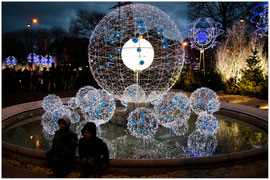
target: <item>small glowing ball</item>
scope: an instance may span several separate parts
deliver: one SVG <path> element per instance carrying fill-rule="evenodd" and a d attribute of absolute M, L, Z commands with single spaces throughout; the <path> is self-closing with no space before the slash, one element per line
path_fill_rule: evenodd
<path fill-rule="evenodd" d="M 54 94 L 49 94 L 48 96 L 44 97 L 42 102 L 42 106 L 45 111 L 53 111 L 55 109 L 60 108 L 58 107 L 62 106 L 62 102 L 60 98 Z"/>
<path fill-rule="evenodd" d="M 134 136 L 138 138 L 148 139 L 153 137 L 157 131 L 158 127 L 157 118 L 155 114 L 152 110 L 145 108 L 137 108 L 129 114 L 127 126 L 128 131 Z"/>
<path fill-rule="evenodd" d="M 151 103 L 152 105 L 156 105 L 160 104 L 163 100 L 163 98 L 162 94 L 158 91 L 153 91 L 149 94 L 148 99 Z"/>
<path fill-rule="evenodd" d="M 184 48 L 182 45 L 183 38 L 178 28 L 168 15 L 156 7 L 146 4 L 134 3 L 116 8 L 105 16 L 97 25 L 91 35 L 88 48 L 89 66 L 94 78 L 102 88 L 113 95 L 117 99 L 125 101 L 123 95 L 125 90 L 130 86 L 134 84 L 138 84 L 144 92 L 146 97 L 153 91 L 160 91 L 162 94 L 168 91 L 176 82 L 181 73 L 184 62 Z M 144 102 L 149 102 L 148 98 L 144 98 Z"/>
<path fill-rule="evenodd" d="M 187 134 L 189 128 L 188 124 L 183 124 L 183 125 L 171 127 L 173 128 L 171 129 L 173 133 L 177 136 L 182 136 L 186 134 Z"/>
<path fill-rule="evenodd" d="M 124 92 L 123 97 L 122 99 L 127 102 L 144 102 L 146 97 L 145 98 L 145 94 L 144 90 L 138 85 L 134 84 L 126 88 Z"/>
<path fill-rule="evenodd" d="M 68 107 L 72 109 L 73 110 L 74 110 L 79 107 L 79 103 L 77 98 L 75 97 L 74 97 L 70 98 L 70 100 L 68 102 Z"/>
<path fill-rule="evenodd" d="M 100 92 L 99 94 L 98 90 L 91 86 L 86 86 L 81 88 L 80 88 L 76 95 L 76 97 L 78 100 L 81 111 L 87 113 L 87 112 L 91 112 L 97 108 L 98 108 L 98 104 L 100 100 Z"/>
<path fill-rule="evenodd" d="M 99 93 L 98 93 L 97 89 L 91 86 L 85 86 L 81 88 L 80 88 L 77 93 L 76 96 L 78 102 L 78 106 L 82 109 L 84 109 L 87 105 L 91 104 L 92 100 L 93 102 L 95 98 L 97 102 L 98 101 L 100 97 Z"/>
<path fill-rule="evenodd" d="M 202 87 L 193 92 L 190 97 L 191 105 L 192 110 L 197 114 L 201 113 L 199 112 L 204 112 L 204 111 L 212 114 L 220 109 L 220 102 L 218 97 L 216 93 L 212 90 L 208 88 Z"/>
<path fill-rule="evenodd" d="M 196 130 L 203 134 L 208 135 L 212 135 L 216 134 L 219 130 L 219 121 L 216 117 L 211 114 L 209 114 L 206 112 L 201 112 L 198 117 L 197 121 L 195 122 L 196 128 Z"/>
<path fill-rule="evenodd" d="M 116 105 L 113 96 L 107 92 L 103 90 L 99 90 L 100 98 L 98 102 L 97 103 L 96 108 L 92 108 L 92 106 L 87 106 L 90 108 L 86 111 L 83 111 L 83 115 L 84 115 L 86 121 L 90 121 L 95 123 L 98 127 L 100 124 L 104 124 L 108 122 L 112 117 L 115 111 L 116 107 Z"/>
<path fill-rule="evenodd" d="M 185 94 L 181 93 L 171 92 L 167 92 L 163 97 L 163 101 L 159 104 L 155 105 L 154 108 L 155 111 L 158 115 L 159 123 L 163 126 L 168 128 L 172 128 L 177 125 L 178 126 L 180 126 L 186 123 L 190 117 L 191 112 L 189 100 L 187 96 Z"/>
<path fill-rule="evenodd" d="M 217 139 L 215 135 L 210 136 L 206 135 L 202 135 L 200 132 L 196 131 L 193 132 L 193 133 L 188 136 L 188 140 L 187 145 L 185 145 L 182 147 L 184 151 L 185 151 L 187 156 L 192 157 L 200 157 L 209 156 L 213 154 L 214 153 L 217 146 Z"/>
<path fill-rule="evenodd" d="M 72 123 L 76 123 L 80 121 L 80 116 L 77 112 L 73 111 L 72 110 L 70 117 Z"/>
<path fill-rule="evenodd" d="M 43 128 L 43 131 L 47 134 L 54 135 L 57 130 L 58 130 L 58 126 L 57 122 L 59 118 L 56 113 L 49 111 L 47 111 L 42 115 L 41 120 L 41 124 Z"/>

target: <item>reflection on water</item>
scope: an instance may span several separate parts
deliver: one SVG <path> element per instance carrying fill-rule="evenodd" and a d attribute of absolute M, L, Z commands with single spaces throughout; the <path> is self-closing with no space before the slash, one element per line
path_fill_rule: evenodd
<path fill-rule="evenodd" d="M 187 133 L 183 136 L 176 136 L 177 132 L 160 126 L 154 139 L 148 140 L 137 139 L 128 133 L 125 126 L 122 126 L 110 123 L 110 122 L 101 126 L 99 132 L 103 140 L 107 143 L 110 153 L 110 158 L 168 158 L 191 157 L 202 156 L 214 154 L 223 154 L 247 150 L 266 145 L 268 141 L 268 137 L 266 133 L 261 132 L 255 128 L 242 123 L 237 120 L 220 115 L 214 115 L 220 120 L 219 124 L 220 128 L 216 136 L 204 138 L 201 136 L 196 135 L 195 126 L 197 115 L 192 114 L 188 124 Z M 2 136 L 4 141 L 21 146 L 36 149 L 45 150 L 49 150 L 51 145 L 51 141 L 46 139 L 53 137 L 44 137 L 44 136 L 40 122 L 42 112 L 37 113 L 33 113 L 30 117 L 28 113 L 23 117 L 21 115 L 12 119 L 19 119 L 20 122 L 8 127 L 3 127 L 4 129 Z M 72 129 L 76 128 L 73 124 Z"/>

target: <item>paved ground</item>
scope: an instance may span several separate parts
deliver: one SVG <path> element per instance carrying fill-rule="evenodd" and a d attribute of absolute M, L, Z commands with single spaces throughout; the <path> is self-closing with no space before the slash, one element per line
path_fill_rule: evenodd
<path fill-rule="evenodd" d="M 181 168 L 178 170 L 159 175 L 143 176 L 149 178 L 181 178 L 194 177 L 192 178 L 201 177 L 214 177 L 237 178 L 242 177 L 263 178 L 261 177 L 268 178 L 268 157 L 259 157 L 255 160 L 246 160 L 225 166 L 221 165 L 217 165 L 214 167 L 209 166 L 198 169 L 186 168 Z M 24 163 L 2 157 L 2 178 L 50 178 L 46 173 L 50 170 L 47 168 L 38 167 L 30 164 L 24 164 Z M 34 101 L 42 100 L 45 95 L 49 94 L 46 92 L 41 92 L 37 93 L 25 93 L 3 94 L 2 97 L 2 108 L 13 105 L 18 104 Z M 268 100 L 262 100 L 255 98 L 251 98 L 243 96 L 235 95 L 226 95 L 222 92 L 217 92 L 221 100 L 224 101 L 252 106 L 257 108 L 262 107 L 268 106 Z M 112 173 L 105 173 L 101 178 L 134 178 L 135 176 L 116 175 Z M 63 92 L 52 92 L 61 97 L 71 97 L 76 95 L 76 91 L 67 91 Z M 79 177 L 80 173 L 75 171 L 71 173 L 68 177 Z M 190 93 L 185 93 L 189 96 L 190 96 Z"/>

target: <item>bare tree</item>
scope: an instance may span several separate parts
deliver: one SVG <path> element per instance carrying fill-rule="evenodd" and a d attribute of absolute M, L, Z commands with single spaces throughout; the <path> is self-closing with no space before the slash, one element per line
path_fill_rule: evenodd
<path fill-rule="evenodd" d="M 252 11 L 255 6 L 258 5 L 258 2 L 189 2 L 188 5 L 188 17 L 190 21 L 193 21 L 197 19 L 197 18 L 208 17 L 212 18 L 214 21 L 219 22 L 223 25 L 223 29 L 225 30 L 232 25 L 232 24 L 241 19 L 245 21 L 249 21 L 252 16 L 254 15 Z"/>
<path fill-rule="evenodd" d="M 98 12 L 96 11 L 90 12 L 83 10 L 78 10 L 75 18 L 72 18 L 70 23 L 70 27 L 69 29 L 72 34 L 72 35 L 76 36 L 85 37 L 89 38 L 91 34 L 95 27 L 99 22 L 105 15 L 104 13 Z"/>
<path fill-rule="evenodd" d="M 246 68 L 247 64 L 246 63 L 246 59 L 250 56 L 251 50 L 257 47 L 259 58 L 262 60 L 260 64 L 264 72 L 263 71 L 264 76 L 268 76 L 268 59 L 266 54 L 263 50 L 264 42 L 256 37 L 253 33 L 249 33 L 246 31 L 246 27 L 245 23 L 238 23 L 233 25 L 232 28 L 227 29 L 228 34 L 226 39 L 220 45 L 217 50 L 216 55 L 217 62 L 216 63 L 216 67 L 223 77 L 225 81 L 231 78 L 235 78 L 238 83 L 241 79 L 242 74 L 241 70 Z"/>

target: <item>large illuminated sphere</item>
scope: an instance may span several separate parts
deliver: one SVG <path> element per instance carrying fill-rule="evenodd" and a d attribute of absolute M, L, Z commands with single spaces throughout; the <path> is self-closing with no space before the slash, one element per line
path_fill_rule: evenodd
<path fill-rule="evenodd" d="M 167 92 L 163 97 L 163 101 L 159 104 L 155 105 L 154 108 L 156 112 L 158 115 L 159 123 L 163 126 L 169 128 L 175 127 L 176 126 L 180 126 L 186 123 L 187 123 L 191 113 L 190 105 L 188 97 L 185 94 L 181 93 L 171 92 Z"/>
<path fill-rule="evenodd" d="M 200 157 L 209 156 L 213 154 L 214 153 L 217 146 L 217 139 L 215 135 L 209 136 L 200 134 L 200 132 L 196 131 L 193 132 L 193 133 L 188 136 L 188 140 L 187 145 L 184 145 L 183 148 L 184 152 L 185 151 L 187 156 L 196 157 Z"/>
<path fill-rule="evenodd" d="M 97 126 L 107 123 L 112 117 L 115 111 L 116 107 L 115 101 L 113 96 L 107 92 L 103 90 L 99 90 L 98 92 L 100 93 L 100 99 L 97 103 L 97 104 L 96 108 L 92 108 L 90 111 L 91 106 L 87 111 L 82 111 L 86 121 L 90 121 L 95 123 Z"/>
<path fill-rule="evenodd" d="M 219 130 L 219 121 L 216 117 L 211 114 L 209 114 L 206 112 L 201 112 L 198 117 L 197 121 L 195 122 L 196 126 L 196 130 L 203 134 L 208 135 L 212 135 L 216 134 Z"/>
<path fill-rule="evenodd" d="M 153 137 L 155 134 L 158 128 L 157 118 L 155 114 L 152 110 L 145 108 L 137 108 L 129 114 L 127 126 L 128 131 L 134 136 L 138 138 L 148 139 Z"/>
<path fill-rule="evenodd" d="M 191 105 L 192 110 L 197 114 L 201 113 L 199 112 L 204 112 L 204 111 L 212 114 L 220 109 L 220 102 L 218 97 L 216 93 L 212 90 L 208 88 L 202 87 L 193 92 L 190 97 Z"/>
<path fill-rule="evenodd" d="M 46 111 L 53 111 L 61 106 L 62 106 L 62 102 L 60 98 L 54 94 L 51 94 L 47 95 L 47 96 L 43 98 L 42 105 L 43 109 Z"/>
<path fill-rule="evenodd" d="M 144 102 L 144 101 L 146 97 L 145 98 L 145 93 L 143 89 L 138 85 L 137 84 L 133 84 L 133 85 L 127 87 L 124 91 L 124 93 L 122 99 L 123 100 L 127 102 Z"/>
<path fill-rule="evenodd" d="M 91 71 L 98 84 L 105 90 L 109 92 L 117 99 L 124 100 L 123 94 L 127 87 L 136 84 L 140 86 L 145 93 L 146 97 L 153 91 L 160 91 L 162 94 L 168 91 L 176 82 L 182 70 L 184 63 L 184 48 L 182 44 L 183 39 L 181 33 L 175 23 L 171 20 L 169 16 L 159 9 L 153 6 L 146 4 L 129 4 L 131 5 L 122 6 L 113 10 L 103 18 L 95 28 L 91 36 L 88 49 L 89 61 Z M 143 102 L 149 102 L 149 98 L 145 98 Z"/>

